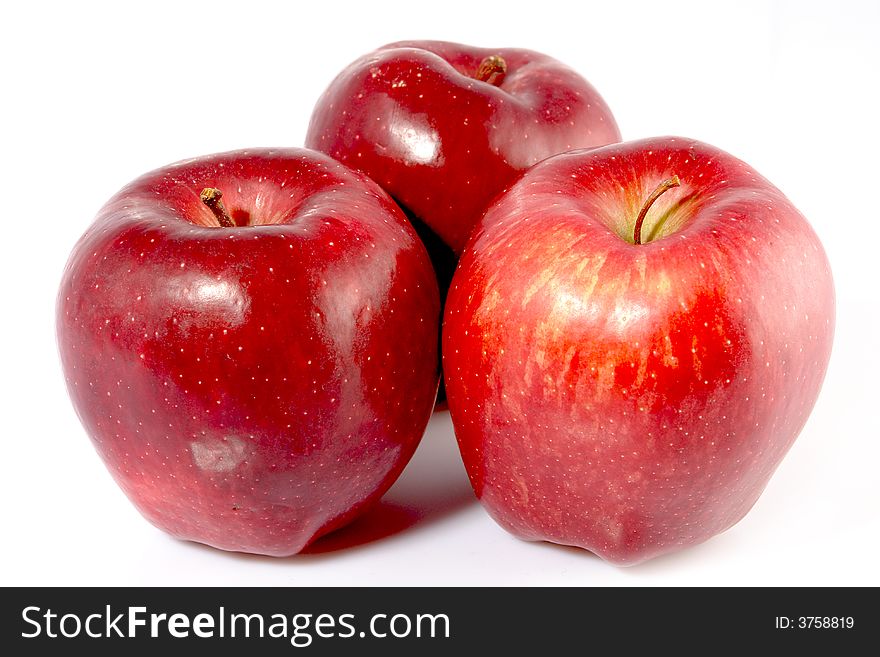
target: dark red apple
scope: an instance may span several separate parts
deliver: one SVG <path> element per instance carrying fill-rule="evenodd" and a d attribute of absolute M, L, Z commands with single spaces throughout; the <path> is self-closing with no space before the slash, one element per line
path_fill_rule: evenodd
<path fill-rule="evenodd" d="M 57 333 L 65 376 L 73 403 L 99 454 L 122 489 L 147 519 L 172 535 L 225 549 L 280 556 L 296 553 L 319 536 L 343 525 L 381 496 L 409 460 L 429 419 L 439 381 L 436 364 L 439 298 L 428 255 L 400 210 L 374 182 L 319 153 L 293 149 L 237 151 L 186 161 L 147 174 L 124 188 L 105 206 L 72 253 L 61 284 L 57 310 Z"/>
<path fill-rule="evenodd" d="M 425 224 L 457 255 L 492 198 L 530 166 L 551 155 L 576 148 L 604 145 L 621 139 L 611 112 L 596 90 L 577 73 L 548 56 L 530 50 L 479 48 L 437 41 L 414 41 L 389 44 L 359 59 L 342 71 L 319 99 L 313 112 L 305 144 L 364 172 L 382 185 L 411 215 Z"/>
<path fill-rule="evenodd" d="M 581 546 L 616 564 L 631 564 L 702 541 L 732 526 L 751 508 L 804 425 L 818 395 L 830 356 L 835 318 L 832 277 L 822 246 L 806 220 L 780 191 L 743 162 L 711 146 L 683 138 L 659 138 L 560 155 L 535 166 L 489 209 L 461 259 L 447 302 L 443 333 L 443 359 L 451 414 L 464 461 L 476 492 L 492 517 L 520 538 Z"/>

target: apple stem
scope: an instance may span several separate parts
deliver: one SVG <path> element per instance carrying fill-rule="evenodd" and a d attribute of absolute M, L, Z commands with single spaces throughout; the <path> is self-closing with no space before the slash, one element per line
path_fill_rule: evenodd
<path fill-rule="evenodd" d="M 226 209 L 221 199 L 223 194 L 219 189 L 207 187 L 200 192 L 200 199 L 212 212 L 216 218 L 220 226 L 228 228 L 236 225 Z"/>
<path fill-rule="evenodd" d="M 645 201 L 636 219 L 633 236 L 633 243 L 637 245 L 641 244 L 641 231 L 644 220 L 650 208 L 659 197 L 671 188 L 680 186 L 680 178 L 676 175 L 673 176 L 661 182 L 648 197 Z"/>
<path fill-rule="evenodd" d="M 476 72 L 475 79 L 492 85 L 497 87 L 501 85 L 507 73 L 507 64 L 504 58 L 499 55 L 491 55 L 484 58 L 481 62 Z"/>

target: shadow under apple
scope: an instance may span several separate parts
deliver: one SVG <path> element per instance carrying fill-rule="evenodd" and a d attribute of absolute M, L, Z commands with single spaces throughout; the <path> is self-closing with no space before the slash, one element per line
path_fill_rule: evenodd
<path fill-rule="evenodd" d="M 350 524 L 318 540 L 300 554 L 313 557 L 369 544 L 409 531 L 425 527 L 462 510 L 476 501 L 461 460 L 448 411 L 435 413 L 416 452 L 399 479 L 386 494 L 372 509 Z"/>
<path fill-rule="evenodd" d="M 406 531 L 417 531 L 458 512 L 477 502 L 471 487 L 461 460 L 448 411 L 441 411 L 433 414 L 422 440 L 413 457 L 397 481 L 374 507 L 351 523 L 321 538 L 301 552 L 284 561 L 304 563 L 331 557 L 342 551 L 368 546 L 382 540 L 389 539 Z M 276 557 L 240 552 L 226 552 L 229 557 L 246 561 L 275 561 Z M 197 550 L 206 550 L 216 553 L 216 549 L 197 542 L 183 541 L 185 545 Z"/>

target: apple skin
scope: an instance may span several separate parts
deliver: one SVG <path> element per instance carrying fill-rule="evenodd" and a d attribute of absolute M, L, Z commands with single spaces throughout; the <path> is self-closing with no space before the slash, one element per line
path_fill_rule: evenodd
<path fill-rule="evenodd" d="M 255 150 L 219 154 L 186 161 L 149 173 L 128 185 L 107 203 L 74 249 L 63 276 L 57 304 L 57 338 L 72 403 L 99 454 L 120 487 L 148 520 L 173 536 L 229 550 L 280 556 L 298 553 L 315 538 L 345 524 L 383 494 L 410 459 L 431 415 L 439 379 L 437 368 L 439 296 L 428 255 L 400 210 L 374 182 L 321 154 L 301 149 Z M 237 227 L 223 228 L 198 196 L 204 187 L 218 187 Z"/>
<path fill-rule="evenodd" d="M 489 209 L 460 260 L 446 304 L 442 351 L 449 406 L 462 456 L 475 492 L 494 520 L 518 537 L 582 547 L 617 565 L 629 565 L 700 542 L 732 526 L 750 510 L 804 425 L 819 393 L 832 347 L 835 306 L 831 272 L 821 244 L 803 216 L 779 190 L 744 163 L 717 148 L 688 139 L 667 136 L 556 156 L 534 167 Z M 639 246 L 632 242 L 633 223 L 645 198 L 664 180 L 677 174 L 682 185 L 663 194 L 647 214 Z"/>
<path fill-rule="evenodd" d="M 458 255 L 473 228 L 493 198 L 530 166 L 551 155 L 576 148 L 603 145 L 620 140 L 620 134 L 607 104 L 587 81 L 568 67 L 545 55 L 528 50 L 479 48 L 439 41 L 408 41 L 389 44 L 355 61 L 339 74 L 317 102 L 307 131 L 306 144 L 370 175 L 414 217 L 422 222 Z M 507 63 L 507 73 L 499 86 L 474 79 L 482 59 L 499 54 Z M 434 261 L 448 262 L 435 252 Z"/>

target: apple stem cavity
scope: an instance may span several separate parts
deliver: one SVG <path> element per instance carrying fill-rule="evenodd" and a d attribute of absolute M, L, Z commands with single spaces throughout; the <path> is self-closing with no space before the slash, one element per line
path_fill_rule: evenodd
<path fill-rule="evenodd" d="M 503 82 L 507 72 L 507 64 L 504 58 L 499 55 L 491 55 L 484 58 L 481 62 L 476 72 L 475 79 L 499 87 Z"/>
<path fill-rule="evenodd" d="M 680 186 L 680 178 L 676 175 L 673 176 L 661 182 L 648 197 L 645 201 L 637 217 L 634 228 L 633 237 L 633 243 L 636 245 L 642 244 L 641 239 L 641 229 L 646 216 L 653 203 L 663 194 L 671 188 Z"/>
<path fill-rule="evenodd" d="M 226 228 L 235 227 L 236 225 L 222 201 L 222 194 L 221 190 L 215 188 L 207 187 L 201 191 L 200 196 L 201 201 L 210 209 L 216 218 L 220 226 Z"/>

